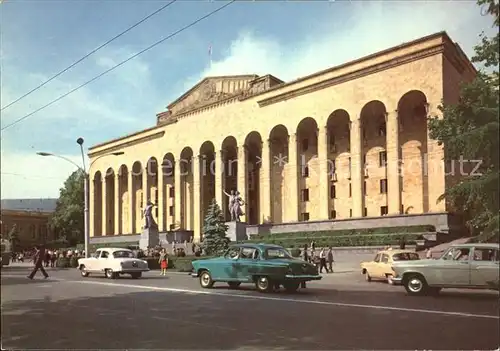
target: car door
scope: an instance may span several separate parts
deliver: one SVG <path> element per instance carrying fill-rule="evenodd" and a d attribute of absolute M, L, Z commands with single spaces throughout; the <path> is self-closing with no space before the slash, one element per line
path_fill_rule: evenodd
<path fill-rule="evenodd" d="M 386 273 L 391 271 L 390 265 L 389 260 L 390 262 L 390 258 L 388 253 L 383 253 L 381 257 L 379 262 L 376 267 L 376 277 L 379 278 L 386 278 Z"/>
<path fill-rule="evenodd" d="M 472 259 L 470 263 L 470 269 L 471 285 L 474 286 L 483 287 L 498 284 L 499 278 L 499 251 L 495 248 L 481 248 L 475 247 L 473 250 Z"/>
<path fill-rule="evenodd" d="M 377 268 L 380 262 L 380 261 L 382 254 L 383 253 L 377 253 L 373 261 L 369 262 L 365 265 L 365 268 L 370 276 L 374 278 L 378 277 L 377 276 Z"/>
<path fill-rule="evenodd" d="M 101 250 L 98 250 L 93 254 L 89 258 L 85 260 L 85 265 L 88 271 L 93 271 L 98 270 L 97 266 L 97 260 L 101 253 Z"/>
<path fill-rule="evenodd" d="M 215 279 L 223 281 L 238 281 L 238 271 L 240 266 L 237 263 L 239 259 L 240 255 L 240 247 L 230 247 L 224 256 L 212 267 L 211 271 Z"/>
<path fill-rule="evenodd" d="M 104 271 L 105 268 L 110 268 L 106 266 L 108 266 L 108 262 L 109 256 L 110 255 L 108 251 L 102 250 L 100 256 L 97 257 L 96 264 L 97 266 L 95 270 L 102 271 Z"/>
<path fill-rule="evenodd" d="M 426 276 L 428 283 L 453 287 L 467 286 L 470 284 L 470 269 L 471 249 L 467 247 L 451 247 L 442 258 L 434 261 L 432 266 L 428 268 Z"/>
<path fill-rule="evenodd" d="M 237 276 L 239 281 L 252 281 L 252 276 L 257 272 L 257 268 L 259 257 L 259 252 L 256 248 L 252 247 L 242 247 L 240 253 L 238 260 L 234 262 L 235 267 L 237 267 L 236 272 L 237 270 Z"/>

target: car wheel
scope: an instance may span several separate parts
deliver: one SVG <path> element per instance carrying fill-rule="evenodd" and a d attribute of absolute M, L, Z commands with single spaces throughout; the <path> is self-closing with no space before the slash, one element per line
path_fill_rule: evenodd
<path fill-rule="evenodd" d="M 131 273 L 132 280 L 133 279 L 137 279 L 141 278 L 142 274 L 141 272 L 133 272 L 135 273 Z"/>
<path fill-rule="evenodd" d="M 83 264 L 80 268 L 81 276 L 84 277 L 88 277 L 89 275 L 89 273 L 84 265 Z"/>
<path fill-rule="evenodd" d="M 116 279 L 117 275 L 118 274 L 112 271 L 114 270 L 110 269 L 106 269 L 105 272 L 105 276 L 110 279 Z"/>
<path fill-rule="evenodd" d="M 284 284 L 284 289 L 285 287 L 286 292 L 291 293 L 296 292 L 300 286 L 300 282 L 288 282 Z"/>
<path fill-rule="evenodd" d="M 200 275 L 200 283 L 201 287 L 206 288 L 212 288 L 214 284 L 214 282 L 212 278 L 210 273 L 207 271 L 203 271 Z"/>
<path fill-rule="evenodd" d="M 425 295 L 428 291 L 428 286 L 426 281 L 424 277 L 419 274 L 415 274 L 408 276 L 404 281 L 404 286 L 409 295 Z"/>
<path fill-rule="evenodd" d="M 372 280 L 371 276 L 369 274 L 367 270 L 365 273 L 365 279 L 367 282 L 371 282 Z"/>
<path fill-rule="evenodd" d="M 259 292 L 268 292 L 272 290 L 274 286 L 274 285 L 270 280 L 269 278 L 265 276 L 260 276 L 262 277 L 257 277 L 256 282 L 256 287 Z"/>
<path fill-rule="evenodd" d="M 242 284 L 239 282 L 228 282 L 228 284 L 231 289 L 235 289 L 239 287 Z"/>

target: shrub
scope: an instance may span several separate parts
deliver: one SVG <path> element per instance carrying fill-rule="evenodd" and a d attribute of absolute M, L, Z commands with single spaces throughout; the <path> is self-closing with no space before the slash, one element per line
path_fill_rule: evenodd
<path fill-rule="evenodd" d="M 66 257 L 59 257 L 56 262 L 56 267 L 59 268 L 69 268 L 70 266 L 70 260 Z"/>
<path fill-rule="evenodd" d="M 76 256 L 72 256 L 69 260 L 69 266 L 72 268 L 77 268 L 78 266 L 78 258 Z"/>
<path fill-rule="evenodd" d="M 293 258 L 294 257 L 300 257 L 301 250 L 297 248 L 294 248 L 290 250 L 290 252 Z"/>

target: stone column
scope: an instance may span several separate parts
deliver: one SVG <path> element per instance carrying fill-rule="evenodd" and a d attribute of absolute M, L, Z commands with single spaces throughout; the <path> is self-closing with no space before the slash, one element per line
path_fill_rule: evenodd
<path fill-rule="evenodd" d="M 352 195 L 352 213 L 353 217 L 363 217 L 364 213 L 364 199 L 363 184 L 364 178 L 363 165 L 361 129 L 361 122 L 359 118 L 352 121 L 350 125 L 350 133 L 351 167 L 350 171 Z"/>
<path fill-rule="evenodd" d="M 444 159 L 444 146 L 438 144 L 438 141 L 431 138 L 429 128 L 427 131 L 427 155 L 423 155 L 423 192 L 424 212 L 444 212 L 447 210 L 446 205 L 446 201 L 438 201 L 439 197 L 445 192 L 447 179 L 448 177 L 448 181 L 457 181 L 450 175 L 446 176 L 446 171 Z M 427 116 L 436 116 L 441 119 L 443 118 L 442 112 L 438 109 L 439 103 L 437 102 L 435 103 L 429 103 L 426 105 L 427 111 Z M 459 167 L 455 167 L 456 171 Z"/>
<path fill-rule="evenodd" d="M 297 147 L 296 134 L 291 134 L 288 139 L 288 163 L 286 167 L 288 170 L 287 175 L 288 199 L 284 198 L 285 204 L 289 208 L 286 212 L 288 213 L 287 220 L 291 222 L 295 222 L 299 221 L 299 203 L 298 180 L 298 175 L 299 169 L 298 164 Z"/>
<path fill-rule="evenodd" d="M 112 234 L 117 235 L 121 234 L 120 227 L 121 216 L 120 215 L 121 202 L 120 195 L 120 177 L 119 172 L 115 172 L 114 181 L 114 233 L 109 233 Z"/>
<path fill-rule="evenodd" d="M 128 194 L 128 212 L 129 210 L 128 217 L 128 221 L 127 225 L 128 227 L 127 234 L 135 234 L 135 228 L 134 214 L 135 208 L 134 204 L 135 190 L 133 184 L 133 169 L 131 168 L 128 172 L 127 182 Z"/>
<path fill-rule="evenodd" d="M 158 169 L 157 180 L 157 185 L 158 203 L 156 204 L 158 207 L 158 218 L 157 216 L 158 227 L 160 232 L 165 230 L 164 224 L 165 212 L 165 200 L 164 202 L 165 190 L 163 172 L 163 168 L 161 164 L 156 168 Z M 167 197 L 168 199 L 168 195 L 167 193 Z"/>
<path fill-rule="evenodd" d="M 388 215 L 397 215 L 401 213 L 401 182 L 399 165 L 401 157 L 399 143 L 399 128 L 398 111 L 396 110 L 386 114 L 386 127 L 387 131 L 386 133 L 387 173 L 387 183 L 388 187 L 387 191 L 388 211 Z"/>
<path fill-rule="evenodd" d="M 318 135 L 318 151 L 319 175 L 318 173 L 319 181 L 318 187 L 319 193 L 318 192 L 319 200 L 319 209 L 317 213 L 313 214 L 313 219 L 321 220 L 325 220 L 329 219 L 329 183 L 330 185 L 328 154 L 328 130 L 326 126 L 319 128 Z"/>
<path fill-rule="evenodd" d="M 106 181 L 106 177 L 103 177 L 102 180 L 102 224 L 102 234 L 103 236 L 108 234 L 107 227 L 107 196 Z"/>
<path fill-rule="evenodd" d="M 150 190 L 149 187 L 148 167 L 147 167 L 143 169 L 142 176 L 142 198 L 143 198 L 141 210 L 144 210 L 149 199 Z"/>
<path fill-rule="evenodd" d="M 180 226 L 178 227 L 183 227 L 182 208 L 182 176 L 182 171 L 180 159 L 175 162 L 174 175 L 174 221 L 175 227 Z M 186 229 L 185 227 L 181 229 Z M 166 229 L 169 230 L 169 228 Z"/>
<path fill-rule="evenodd" d="M 223 164 L 224 152 L 225 151 L 221 150 L 215 153 L 215 198 L 219 206 L 223 211 L 223 189 L 223 182 L 225 175 L 224 165 Z"/>
<path fill-rule="evenodd" d="M 193 213 L 194 229 L 193 227 L 194 235 L 194 240 L 198 242 L 200 241 L 202 226 L 202 214 L 201 205 L 200 172 L 200 157 L 195 155 L 192 159 L 193 179 Z"/>
<path fill-rule="evenodd" d="M 267 140 L 262 143 L 261 167 L 260 172 L 260 192 L 259 196 L 260 200 L 260 219 L 261 223 L 265 223 L 271 221 L 271 164 L 272 160 L 270 158 L 270 142 L 271 141 Z"/>
<path fill-rule="evenodd" d="M 247 188 L 248 190 L 247 175 L 247 150 L 246 145 L 238 146 L 238 160 L 237 183 L 237 190 L 240 194 L 240 197 L 245 201 L 245 205 L 242 209 L 245 214 L 240 217 L 241 222 L 246 222 L 246 215 L 249 211 L 248 204 L 248 193 Z"/>
<path fill-rule="evenodd" d="M 89 177 L 88 184 L 88 193 L 89 215 L 89 233 L 90 237 L 92 237 L 96 235 L 95 230 L 95 218 L 96 220 L 95 211 L 96 207 L 95 200 L 95 189 L 93 177 L 92 176 L 92 179 L 90 174 L 86 175 Z"/>

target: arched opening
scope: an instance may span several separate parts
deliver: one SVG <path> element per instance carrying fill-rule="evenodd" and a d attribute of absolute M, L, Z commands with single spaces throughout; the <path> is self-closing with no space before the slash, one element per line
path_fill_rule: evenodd
<path fill-rule="evenodd" d="M 386 121 L 387 111 L 385 105 L 380 101 L 374 100 L 369 102 L 362 108 L 360 116 L 362 145 L 362 158 L 364 183 L 362 182 L 364 203 L 363 216 L 380 216 L 382 207 L 387 207 L 387 195 L 381 191 L 381 182 L 384 178 L 387 182 L 387 173 L 385 161 L 386 149 Z"/>
<path fill-rule="evenodd" d="M 161 204 L 157 204 L 163 209 L 164 216 L 163 217 L 162 223 L 159 223 L 161 230 L 173 230 L 180 226 L 180 223 L 176 223 L 175 212 L 175 158 L 172 153 L 168 153 L 163 156 L 162 167 L 163 181 L 162 198 L 163 200 Z"/>
<path fill-rule="evenodd" d="M 147 184 L 144 202 L 141 211 L 143 211 L 146 206 L 147 202 L 150 201 L 159 207 L 158 200 L 158 162 L 155 157 L 151 157 L 148 161 L 146 166 L 146 170 Z M 153 218 L 158 225 L 158 207 L 155 207 L 153 213 Z"/>
<path fill-rule="evenodd" d="M 103 182 L 101 171 L 97 171 L 94 175 L 93 182 L 93 203 L 94 201 L 93 208 L 93 226 L 94 226 L 93 230 L 94 236 L 102 236 L 102 206 L 103 200 L 102 198 L 103 194 L 102 190 Z"/>
<path fill-rule="evenodd" d="M 316 121 L 312 117 L 308 117 L 301 120 L 298 125 L 296 130 L 298 153 L 297 151 L 298 161 L 297 159 L 298 171 L 299 209 L 299 221 L 307 221 L 310 217 L 310 213 L 314 214 L 318 212 L 317 208 L 320 206 L 320 194 L 317 192 L 321 190 L 317 186 L 319 179 L 318 175 L 320 170 L 317 156 L 318 150 L 318 126 Z"/>
<path fill-rule="evenodd" d="M 223 170 L 216 169 L 216 172 L 222 171 L 222 182 L 223 190 L 228 193 L 237 190 L 238 164 L 238 158 L 237 143 L 236 139 L 232 136 L 227 136 L 224 140 L 221 147 L 223 167 Z M 220 205 L 223 211 L 225 220 L 228 221 L 230 220 L 230 214 L 228 206 L 228 197 L 224 195 L 222 197 L 222 203 L 218 205 Z"/>
<path fill-rule="evenodd" d="M 105 188 L 106 218 L 106 224 L 105 231 L 104 235 L 114 235 L 114 231 L 115 205 L 114 207 L 115 199 L 115 173 L 112 168 L 108 168 L 106 172 L 105 179 L 105 184 L 106 190 Z"/>
<path fill-rule="evenodd" d="M 132 200 L 132 208 L 131 212 L 132 216 L 132 224 L 131 233 L 136 234 L 142 227 L 142 222 L 143 194 L 143 190 L 142 181 L 143 173 L 142 164 L 137 160 L 132 167 L 132 188 L 131 192 Z"/>
<path fill-rule="evenodd" d="M 118 192 L 118 199 L 119 203 L 118 210 L 118 224 L 117 233 L 121 235 L 130 233 L 129 222 L 130 215 L 129 210 L 129 202 L 128 179 L 128 169 L 126 165 L 122 165 L 119 169 L 118 175 L 119 179 L 118 184 L 119 187 Z"/>
<path fill-rule="evenodd" d="M 428 148 L 427 143 L 427 99 L 424 93 L 415 90 L 408 92 L 402 96 L 398 104 L 399 135 L 400 157 L 402 161 L 401 173 L 402 173 L 401 185 L 402 213 L 425 213 L 429 211 L 429 190 L 428 177 L 425 164 L 427 161 Z"/>
<path fill-rule="evenodd" d="M 329 191 L 329 218 L 333 219 L 350 217 L 350 210 L 352 207 L 351 184 L 350 177 L 350 117 L 346 110 L 341 109 L 336 110 L 328 117 L 326 126 L 328 138 L 328 169 L 330 182 Z"/>
<path fill-rule="evenodd" d="M 213 143 L 209 141 L 205 141 L 200 148 L 199 152 L 200 158 L 199 157 L 200 167 L 200 205 L 201 213 L 199 214 L 201 219 L 200 223 L 202 226 L 208 208 L 211 202 L 215 197 L 215 148 Z"/>
<path fill-rule="evenodd" d="M 247 199 L 243 199 L 246 203 L 245 209 L 246 213 L 246 220 L 248 224 L 259 224 L 260 214 L 260 190 L 262 147 L 262 140 L 261 135 L 257 132 L 253 131 L 247 135 L 245 142 L 247 163 L 246 166 L 246 171 Z"/>
<path fill-rule="evenodd" d="M 282 125 L 276 125 L 271 131 L 269 137 L 271 165 L 271 197 L 272 201 L 271 208 L 271 221 L 274 223 L 283 223 L 285 216 L 285 206 L 282 205 L 285 203 L 285 168 L 288 158 L 288 142 L 289 134 L 287 128 Z"/>
<path fill-rule="evenodd" d="M 193 151 L 190 147 L 185 147 L 180 154 L 179 167 L 181 174 L 181 200 L 180 202 L 182 206 L 181 211 L 181 218 L 179 219 L 180 225 L 182 229 L 190 230 L 194 230 L 194 203 L 193 180 L 192 166 L 193 156 Z"/>

